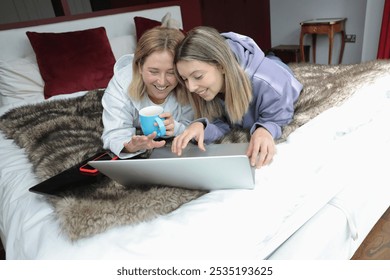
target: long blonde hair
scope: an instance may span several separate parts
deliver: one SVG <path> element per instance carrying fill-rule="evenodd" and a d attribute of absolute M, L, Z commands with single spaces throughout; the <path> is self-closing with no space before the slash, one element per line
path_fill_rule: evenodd
<path fill-rule="evenodd" d="M 227 113 L 231 122 L 239 122 L 247 111 L 253 95 L 252 92 L 251 82 L 238 62 L 234 54 L 225 40 L 216 29 L 209 27 L 201 26 L 193 29 L 188 33 L 185 38 L 178 46 L 175 52 L 174 64 L 180 61 L 189 61 L 196 60 L 211 64 L 223 70 L 224 75 L 225 95 L 225 105 Z M 196 94 L 189 94 L 189 100 L 193 107 L 196 118 L 205 117 L 212 120 L 223 115 L 224 111 L 217 99 L 210 101 L 206 101 Z M 177 71 L 177 67 L 175 67 L 175 72 L 180 84 L 184 83 Z"/>
<path fill-rule="evenodd" d="M 128 91 L 131 98 L 139 101 L 146 92 L 146 87 L 139 70 L 143 65 L 148 56 L 155 52 L 168 51 L 174 58 L 175 47 L 184 39 L 184 34 L 178 29 L 159 26 L 148 30 L 142 35 L 137 44 L 132 65 L 133 75 Z M 181 84 L 179 82 L 174 91 L 174 93 L 179 103 L 184 104 L 188 103 L 188 99 L 186 96 L 186 88 Z"/>

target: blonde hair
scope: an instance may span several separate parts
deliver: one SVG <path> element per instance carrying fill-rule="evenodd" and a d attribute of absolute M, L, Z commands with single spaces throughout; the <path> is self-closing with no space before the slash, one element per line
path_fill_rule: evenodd
<path fill-rule="evenodd" d="M 133 75 L 128 91 L 131 98 L 139 101 L 146 92 L 146 87 L 139 70 L 143 65 L 148 56 L 155 52 L 168 51 L 174 58 L 175 47 L 184 39 L 184 34 L 178 29 L 159 26 L 148 30 L 142 35 L 138 42 L 134 55 L 132 67 Z M 188 99 L 186 96 L 186 88 L 181 84 L 179 82 L 174 91 L 177 99 L 180 104 L 188 104 Z"/>
<path fill-rule="evenodd" d="M 214 65 L 222 70 L 224 75 L 225 97 L 225 105 L 227 113 L 231 122 L 236 122 L 241 121 L 248 108 L 253 95 L 252 92 L 251 82 L 238 62 L 234 54 L 225 40 L 216 29 L 209 27 L 201 26 L 191 30 L 177 48 L 175 53 L 174 64 L 180 61 L 190 61 L 195 60 L 200 61 Z M 193 107 L 196 118 L 205 117 L 212 120 L 223 115 L 224 109 L 217 100 L 207 101 L 195 94 L 189 94 L 189 100 Z M 180 84 L 184 83 L 177 71 L 177 67 L 175 67 L 175 72 Z"/>

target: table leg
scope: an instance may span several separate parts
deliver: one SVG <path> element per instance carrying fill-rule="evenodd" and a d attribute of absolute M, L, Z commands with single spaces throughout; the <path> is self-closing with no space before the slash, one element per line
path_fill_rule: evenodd
<path fill-rule="evenodd" d="M 343 55 L 345 44 L 345 31 L 341 31 L 340 33 L 342 37 L 341 38 L 341 45 L 339 57 L 339 62 L 337 63 L 341 64 L 342 63 Z"/>
<path fill-rule="evenodd" d="M 330 30 L 328 34 L 329 39 L 329 43 L 328 60 L 328 64 L 332 64 L 332 53 L 334 38 L 334 34 L 332 30 Z"/>
<path fill-rule="evenodd" d="M 316 48 L 317 34 L 312 34 L 312 45 L 313 51 L 312 49 L 313 55 L 313 62 L 315 65 L 316 61 Z"/>
<path fill-rule="evenodd" d="M 304 61 L 305 63 L 304 45 L 303 42 L 304 34 L 301 30 L 300 37 L 300 49 L 301 57 L 301 61 Z"/>

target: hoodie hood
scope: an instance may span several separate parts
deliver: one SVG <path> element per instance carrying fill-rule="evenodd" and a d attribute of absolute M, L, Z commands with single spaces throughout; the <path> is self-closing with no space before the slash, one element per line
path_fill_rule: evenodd
<path fill-rule="evenodd" d="M 247 75 L 251 78 L 255 73 L 262 63 L 265 57 L 264 53 L 252 38 L 239 34 L 232 32 L 229 32 L 221 34 L 226 40 L 237 59 L 240 65 L 245 71 Z"/>

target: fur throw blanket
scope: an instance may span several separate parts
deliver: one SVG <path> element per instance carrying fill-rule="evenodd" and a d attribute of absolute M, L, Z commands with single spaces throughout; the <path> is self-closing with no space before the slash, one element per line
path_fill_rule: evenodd
<path fill-rule="evenodd" d="M 19 146 L 24 148 L 36 175 L 40 180 L 44 180 L 83 161 L 102 150 L 101 134 L 103 129 L 101 118 L 102 111 L 101 100 L 104 91 L 90 91 L 84 96 L 72 99 L 50 101 L 34 105 L 27 105 L 10 110 L 0 118 L 0 129 Z M 60 223 L 62 231 L 73 241 L 103 232 L 113 227 L 147 221 L 175 210 L 182 205 L 205 194 L 207 192 L 164 186 L 150 186 L 146 188 L 138 186 L 125 187 L 105 177 L 104 179 L 79 191 L 66 193 L 61 197 L 47 197 Z M 282 142 L 296 129 L 328 108 L 339 105 L 354 93 L 359 88 L 373 81 L 385 71 L 390 71 L 390 64 L 385 61 L 375 61 L 356 65 L 330 65 L 296 64 L 290 65 L 296 76 L 305 86 L 296 104 L 295 115 L 291 123 L 283 128 L 283 137 L 277 141 Z M 249 135 L 243 131 L 233 131 L 222 139 L 218 143 L 249 141 Z"/>

